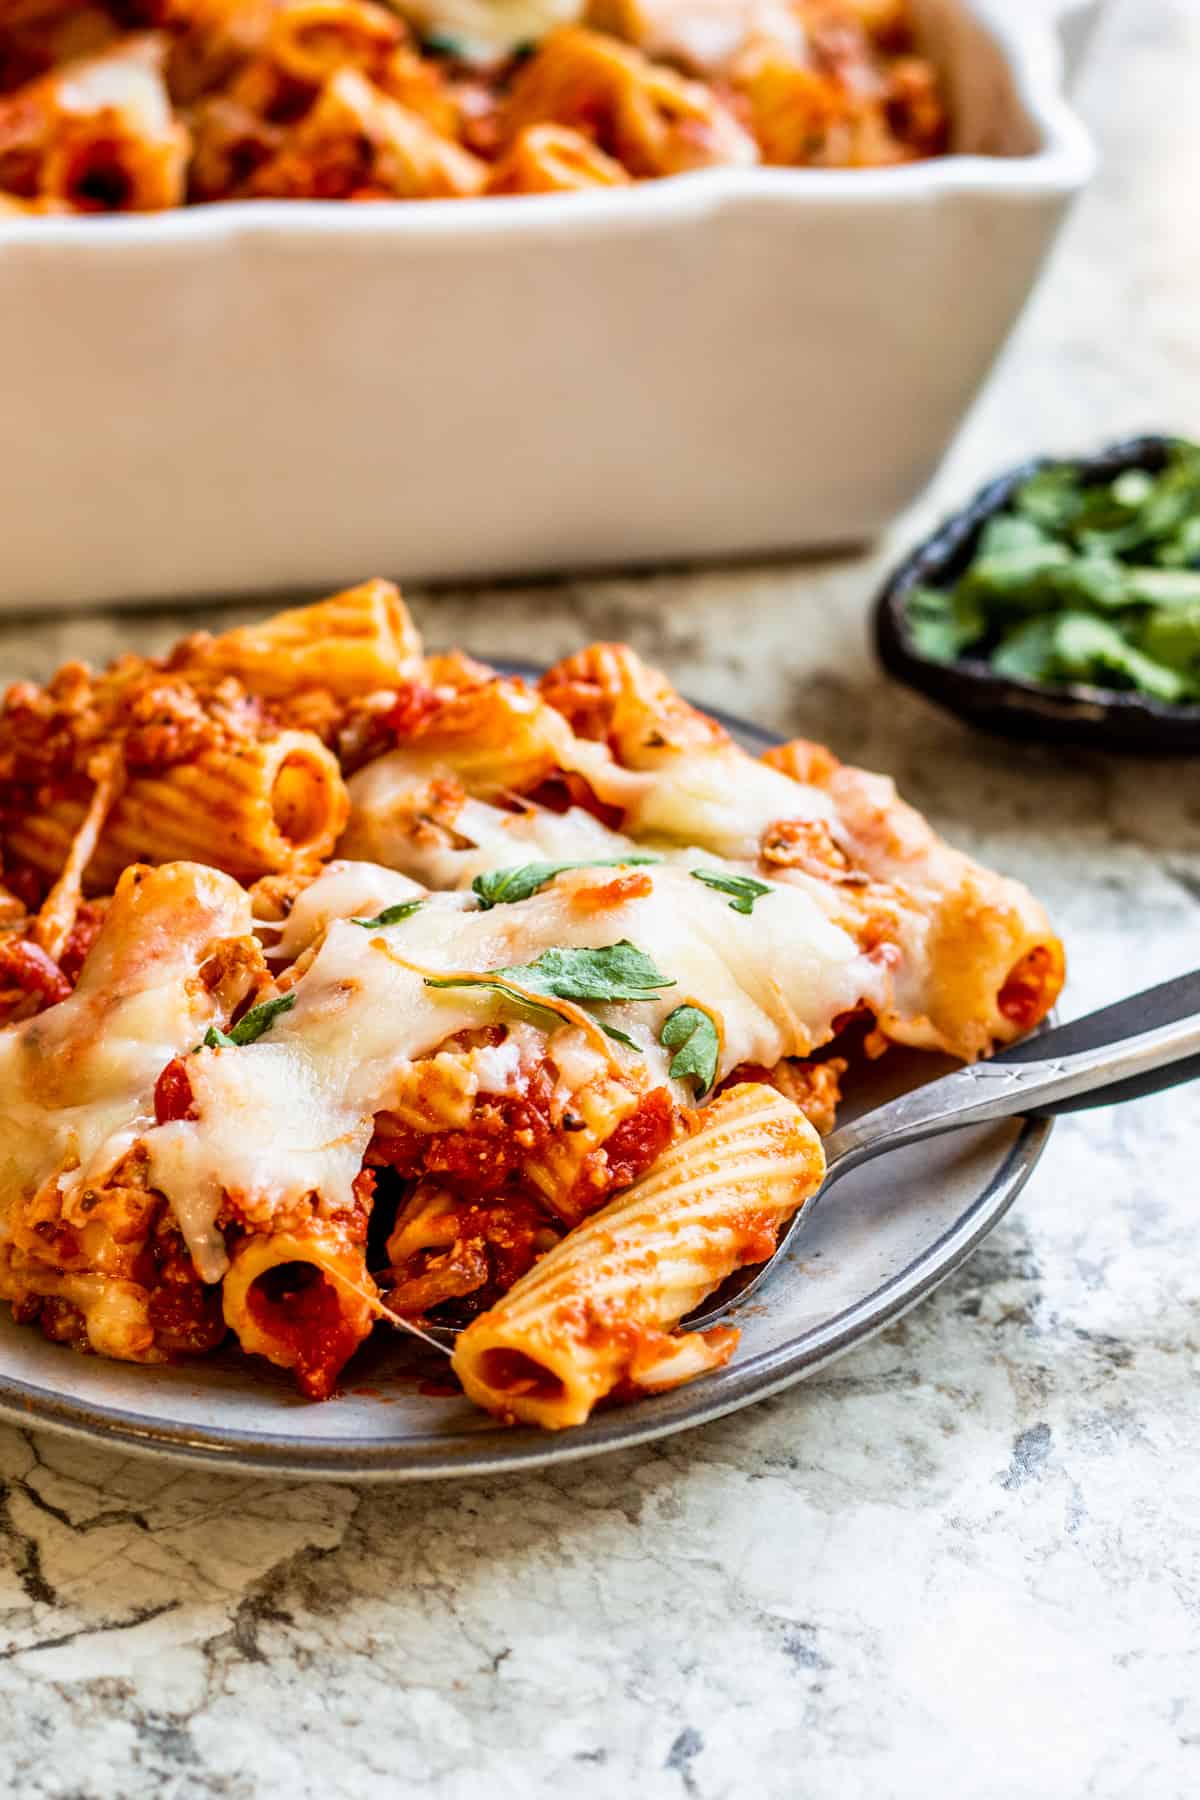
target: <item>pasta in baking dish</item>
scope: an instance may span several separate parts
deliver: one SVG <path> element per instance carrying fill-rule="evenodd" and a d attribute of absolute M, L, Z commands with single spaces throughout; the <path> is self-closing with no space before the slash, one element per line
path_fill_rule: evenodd
<path fill-rule="evenodd" d="M 947 114 L 932 65 L 915 50 L 908 0 L 394 0 L 127 0 L 79 5 L 62 0 L 12 0 L 0 8 L 0 214 L 151 212 L 211 201 L 293 198 L 367 201 L 584 191 L 719 165 L 883 166 L 935 155 L 947 149 Z"/>
<path fill-rule="evenodd" d="M 43 687 L 17 683 L 0 708 L 0 1286 L 18 1318 L 77 1348 L 153 1364 L 236 1340 L 321 1399 L 376 1323 L 459 1328 L 452 1364 L 468 1395 L 500 1417 L 556 1427 L 581 1423 L 599 1401 L 661 1390 L 721 1365 L 737 1343 L 735 1328 L 675 1329 L 734 1269 L 769 1256 L 779 1227 L 817 1191 L 846 1063 L 902 1043 L 972 1059 L 1030 1029 L 1051 1007 L 1063 977 L 1062 949 L 1031 895 L 944 844 L 889 783 L 799 739 L 756 759 L 623 645 L 593 645 L 529 685 L 458 654 L 426 654 L 395 588 L 372 580 L 326 601 L 221 635 L 193 634 L 160 661 L 126 656 L 100 675 L 71 663 Z"/>

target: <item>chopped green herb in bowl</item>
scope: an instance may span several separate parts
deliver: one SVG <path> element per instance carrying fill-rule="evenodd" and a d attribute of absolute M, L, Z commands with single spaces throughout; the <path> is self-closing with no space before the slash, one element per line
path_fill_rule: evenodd
<path fill-rule="evenodd" d="M 999 480 L 910 557 L 884 589 L 876 619 L 880 654 L 890 671 L 963 715 L 994 730 L 1148 748 L 1200 748 L 1200 444 L 1179 439 L 1141 439 L 1088 460 L 1033 464 Z M 1177 712 L 1183 735 L 1149 727 Z"/>

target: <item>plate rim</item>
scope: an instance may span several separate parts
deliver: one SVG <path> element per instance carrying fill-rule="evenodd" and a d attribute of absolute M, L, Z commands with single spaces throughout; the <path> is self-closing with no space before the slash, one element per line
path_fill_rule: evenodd
<path fill-rule="evenodd" d="M 686 1388 L 693 1401 L 684 1413 L 656 1411 L 670 1394 L 623 1407 L 564 1433 L 513 1427 L 483 1451 L 478 1431 L 463 1431 L 393 1444 L 259 1434 L 231 1426 L 218 1430 L 164 1423 L 150 1416 L 79 1401 L 10 1376 L 0 1374 L 0 1421 L 89 1443 L 235 1473 L 339 1480 L 404 1482 L 454 1478 L 479 1479 L 633 1448 L 713 1421 L 786 1389 L 899 1319 L 955 1272 L 1008 1212 L 1036 1168 L 1055 1121 L 1028 1118 L 989 1183 L 960 1217 L 902 1271 L 813 1331 L 785 1343 Z"/>
<path fill-rule="evenodd" d="M 992 1177 L 955 1221 L 905 1267 L 822 1325 L 682 1388 L 602 1413 L 563 1433 L 514 1426 L 483 1441 L 486 1426 L 394 1442 L 347 1438 L 313 1438 L 227 1426 L 216 1428 L 167 1422 L 148 1414 L 83 1400 L 0 1370 L 0 1422 L 139 1455 L 240 1474 L 353 1481 L 402 1482 L 457 1478 L 478 1479 L 626 1450 L 703 1425 L 787 1389 L 900 1318 L 959 1268 L 1010 1209 L 1039 1163 L 1055 1121 L 1051 1118 L 1026 1118 Z M 787 741 L 778 734 L 709 705 L 704 710 L 742 740 L 768 747 Z M 527 676 L 541 672 L 542 664 L 499 658 L 490 664 L 501 672 Z M 681 1413 L 677 1395 L 688 1396 Z M 206 1365 L 196 1358 L 198 1375 Z"/>

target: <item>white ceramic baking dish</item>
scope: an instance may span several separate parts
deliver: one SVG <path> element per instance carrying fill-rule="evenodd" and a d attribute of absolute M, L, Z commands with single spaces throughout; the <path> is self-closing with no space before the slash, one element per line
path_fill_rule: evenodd
<path fill-rule="evenodd" d="M 369 571 L 423 579 L 718 556 L 860 541 L 877 532 L 926 482 L 1026 298 L 1066 207 L 1093 167 L 1088 137 L 1062 95 L 1062 56 L 1050 17 L 1025 0 L 919 0 L 922 37 L 944 72 L 957 119 L 957 155 L 883 171 L 711 170 L 609 193 L 414 204 L 235 203 L 158 216 L 5 221 L 0 229 L 0 495 L 4 496 L 0 606 L 16 607 L 334 585 Z"/>

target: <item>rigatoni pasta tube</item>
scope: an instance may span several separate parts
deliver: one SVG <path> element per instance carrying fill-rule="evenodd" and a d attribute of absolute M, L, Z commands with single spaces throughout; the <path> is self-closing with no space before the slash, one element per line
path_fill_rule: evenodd
<path fill-rule="evenodd" d="M 385 59 L 403 42 L 403 28 L 398 20 L 380 6 L 359 0 L 293 0 L 272 18 L 266 49 L 267 57 L 295 81 L 319 86 L 344 67 L 354 67 L 370 75 L 381 71 Z"/>
<path fill-rule="evenodd" d="M 634 177 L 650 177 L 718 164 L 744 166 L 759 161 L 756 144 L 712 90 L 644 57 L 639 51 L 612 38 L 574 26 L 563 26 L 548 34 L 515 76 L 501 120 L 506 148 L 526 127 L 552 122 L 594 132 Z"/>
<path fill-rule="evenodd" d="M 928 923 L 921 955 L 920 1006 L 880 1022 L 887 1036 L 919 1048 L 942 1050 L 969 1060 L 1030 1031 L 1052 1008 L 1065 979 L 1065 952 L 1042 905 L 1023 885 L 985 868 L 942 840 L 921 814 L 899 797 L 892 779 L 841 763 L 827 751 L 802 739 L 769 750 L 762 760 L 800 783 L 810 783 L 828 794 L 836 809 L 839 835 L 855 867 L 907 896 Z"/>
<path fill-rule="evenodd" d="M 378 1310 L 375 1285 L 366 1270 L 363 1245 L 335 1228 L 316 1222 L 306 1229 L 248 1236 L 234 1251 L 222 1290 L 224 1317 L 245 1352 L 263 1356 L 276 1365 L 291 1370 L 308 1398 L 322 1399 L 328 1397 L 341 1368 L 370 1331 Z"/>
<path fill-rule="evenodd" d="M 285 611 L 258 624 L 240 627 L 212 638 L 191 638 L 172 661 L 173 668 L 237 676 L 250 692 L 268 699 L 289 697 L 308 688 L 320 688 L 343 700 L 397 686 L 420 675 L 423 665 L 421 642 L 397 588 L 386 580 L 372 579 L 310 606 Z"/>
<path fill-rule="evenodd" d="M 186 127 L 175 119 L 163 74 L 169 41 L 157 32 L 127 38 L 102 54 L 67 63 L 0 110 L 0 130 L 10 155 L 24 123 L 33 140 L 26 147 L 37 196 L 50 210 L 84 212 L 153 212 L 184 204 L 190 139 Z"/>
<path fill-rule="evenodd" d="M 725 1329 L 673 1337 L 670 1329 L 740 1265 L 765 1259 L 774 1248 L 778 1227 L 818 1189 L 825 1171 L 820 1139 L 798 1108 L 770 1087 L 749 1082 L 726 1092 L 696 1115 L 691 1133 L 667 1150 L 647 1176 L 572 1232 L 459 1337 L 452 1364 L 470 1399 L 502 1417 L 556 1429 L 584 1422 L 598 1401 L 618 1387 L 660 1391 L 726 1361 L 738 1334 Z"/>
<path fill-rule="evenodd" d="M 590 188 L 628 185 L 631 179 L 622 165 L 579 132 L 567 126 L 549 124 L 526 127 L 491 173 L 486 191 L 492 195 L 579 191 Z"/>
<path fill-rule="evenodd" d="M 348 799 L 337 760 L 313 732 L 283 731 L 263 741 L 201 751 L 193 760 L 170 765 L 159 772 L 131 778 L 113 806 L 83 878 L 90 893 L 110 890 L 123 869 L 133 862 L 195 861 L 220 868 L 246 882 L 295 866 L 298 861 L 328 857 L 347 819 Z M 88 809 L 83 801 L 65 797 L 50 801 L 40 813 L 27 815 L 12 829 L 6 842 L 13 853 L 40 871 L 56 877 L 65 864 Z"/>

